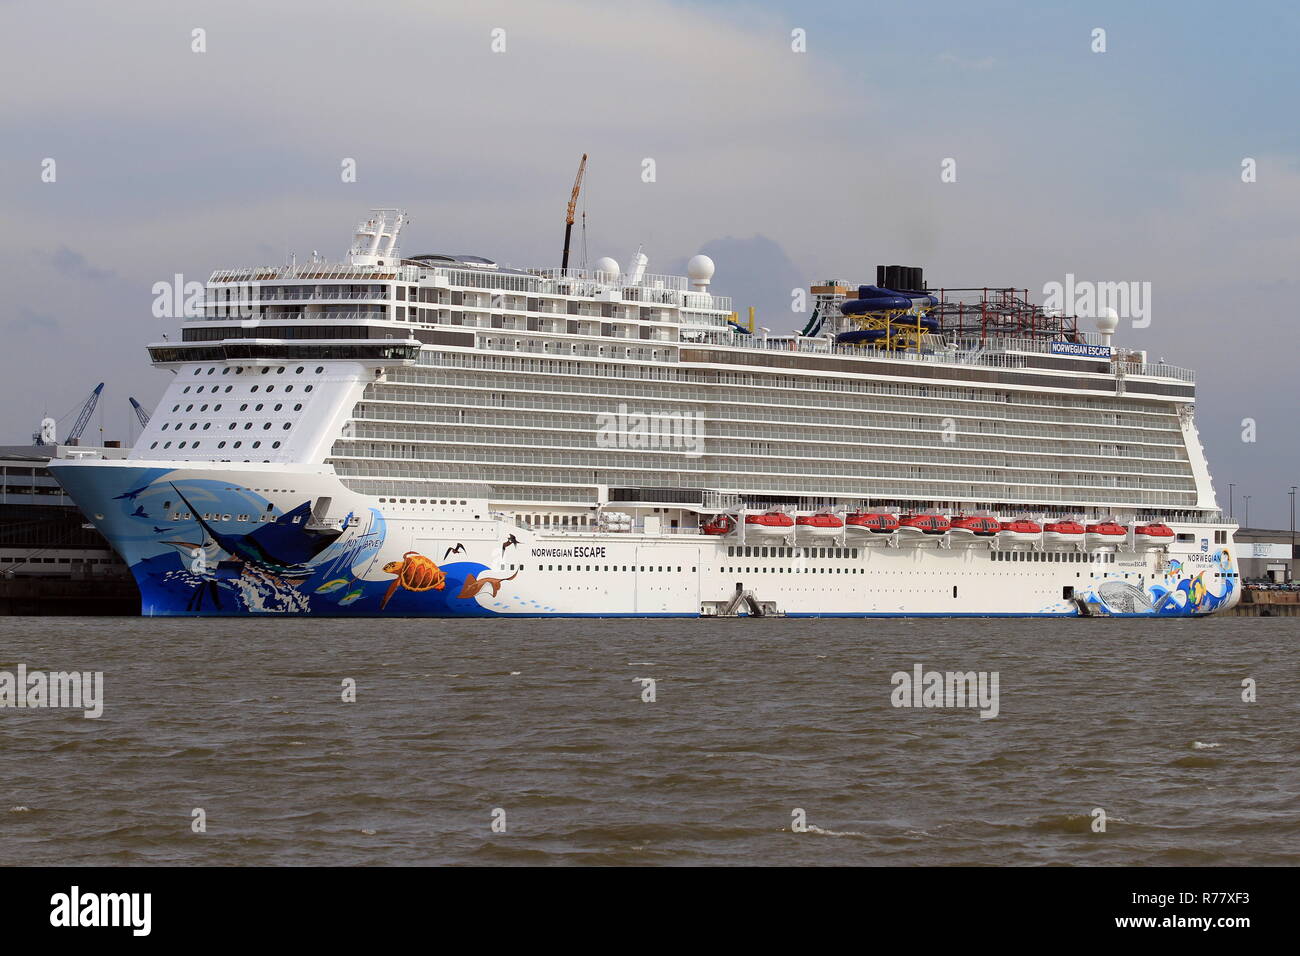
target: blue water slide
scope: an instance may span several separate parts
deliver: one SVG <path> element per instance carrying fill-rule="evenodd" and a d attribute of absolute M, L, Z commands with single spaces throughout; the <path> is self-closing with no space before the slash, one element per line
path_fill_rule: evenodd
<path fill-rule="evenodd" d="M 729 321 L 728 324 L 732 331 L 742 333 L 748 335 L 752 334 L 749 328 L 733 321 Z"/>
<path fill-rule="evenodd" d="M 874 343 L 888 334 L 884 329 L 871 329 L 869 330 L 855 330 L 839 333 L 836 337 L 837 344 L 851 344 Z"/>

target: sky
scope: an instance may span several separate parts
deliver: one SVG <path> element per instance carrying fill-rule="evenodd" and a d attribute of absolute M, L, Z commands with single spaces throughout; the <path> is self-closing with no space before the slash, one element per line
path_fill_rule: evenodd
<path fill-rule="evenodd" d="M 169 374 L 149 368 L 144 347 L 178 324 L 152 316 L 154 283 L 321 253 L 338 259 L 368 208 L 399 205 L 410 214 L 403 251 L 475 253 L 517 266 L 558 266 L 566 205 L 580 154 L 590 155 L 573 258 L 611 256 L 625 265 L 642 246 L 652 272 L 677 272 L 701 250 L 717 261 L 714 288 L 777 332 L 801 326 L 790 291 L 828 278 L 872 283 L 877 262 L 923 266 L 931 285 L 1026 287 L 1036 299 L 1050 281 L 1150 282 L 1150 324 L 1122 322 L 1115 341 L 1197 371 L 1197 421 L 1222 505 L 1242 520 L 1248 494 L 1251 526 L 1289 526 L 1288 487 L 1300 483 L 1300 391 L 1296 269 L 1300 259 L 1300 124 L 1295 123 L 1300 10 L 1278 3 L 1126 2 L 717 2 L 541 0 L 511 3 L 117 0 L 113 3 L 0 0 L 0 269 L 7 295 L 0 307 L 0 443 L 24 443 L 46 413 L 68 426 L 95 383 L 107 384 L 87 440 L 134 437 L 128 395 L 152 408 Z M 355 181 L 343 181 L 344 161 L 355 161 Z"/>

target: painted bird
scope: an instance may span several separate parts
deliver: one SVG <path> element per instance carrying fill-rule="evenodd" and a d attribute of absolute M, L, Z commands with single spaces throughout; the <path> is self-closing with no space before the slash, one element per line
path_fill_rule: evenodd
<path fill-rule="evenodd" d="M 144 511 L 143 506 L 137 506 L 134 512 L 131 513 L 131 517 L 146 518 L 151 517 Z"/>
<path fill-rule="evenodd" d="M 147 490 L 149 486 L 147 485 L 116 496 L 115 496 L 113 500 L 127 499 L 128 500 L 134 500 L 142 493 Z"/>
<path fill-rule="evenodd" d="M 502 554 L 509 546 L 516 546 L 520 544 L 514 534 L 510 534 L 506 541 L 502 544 Z"/>
<path fill-rule="evenodd" d="M 444 562 L 450 555 L 454 554 L 465 553 L 466 549 L 463 543 L 458 543 L 453 547 L 449 547 L 444 554 Z"/>

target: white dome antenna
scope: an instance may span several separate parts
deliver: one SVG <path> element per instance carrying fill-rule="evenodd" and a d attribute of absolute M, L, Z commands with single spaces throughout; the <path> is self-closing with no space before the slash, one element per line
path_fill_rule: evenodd
<path fill-rule="evenodd" d="M 687 267 L 687 272 L 693 289 L 702 292 L 707 291 L 715 271 L 715 264 L 711 258 L 703 254 L 698 254 L 689 260 Z"/>
<path fill-rule="evenodd" d="M 1111 343 L 1112 336 L 1118 327 L 1120 320 L 1118 313 L 1112 308 L 1106 307 L 1097 318 L 1096 325 L 1102 337 L 1102 344 L 1109 347 Z"/>
<path fill-rule="evenodd" d="M 611 257 L 606 256 L 597 260 L 594 265 L 594 272 L 598 280 L 611 284 L 616 283 L 621 275 L 621 271 L 619 263 Z"/>

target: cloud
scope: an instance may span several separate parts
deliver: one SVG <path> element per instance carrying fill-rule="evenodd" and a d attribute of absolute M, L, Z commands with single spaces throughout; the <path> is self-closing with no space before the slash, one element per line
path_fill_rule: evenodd
<path fill-rule="evenodd" d="M 62 275 L 94 281 L 100 281 L 116 278 L 116 274 L 109 270 L 100 269 L 91 265 L 83 255 L 65 246 L 60 245 L 55 251 L 52 257 L 54 267 Z"/>

